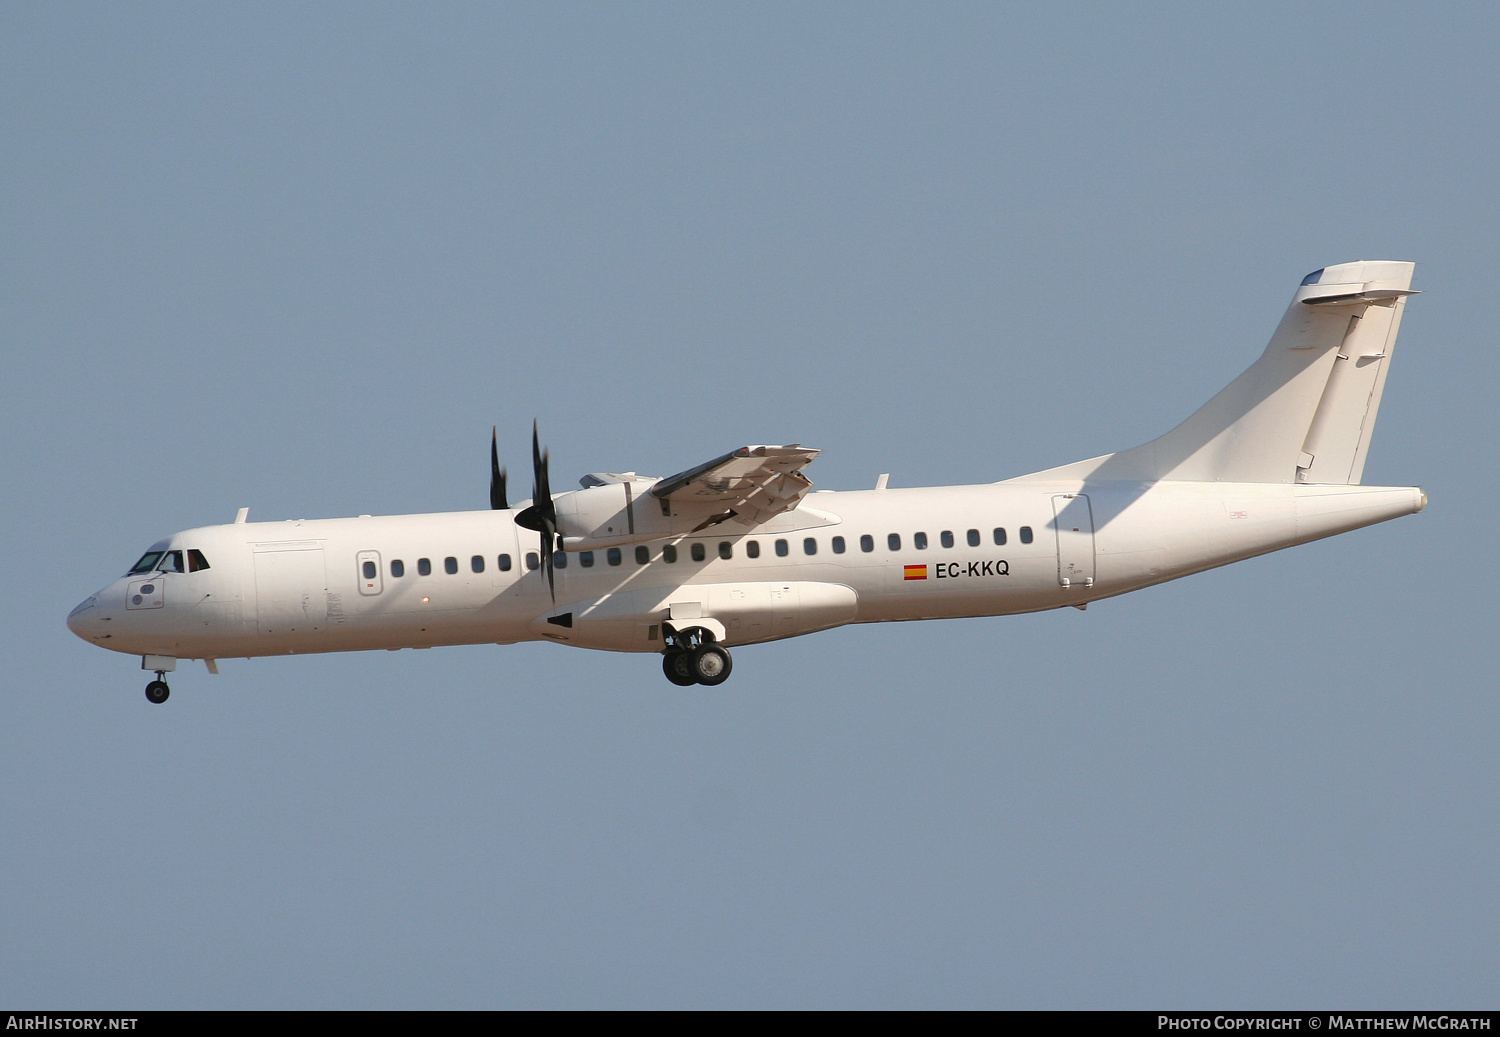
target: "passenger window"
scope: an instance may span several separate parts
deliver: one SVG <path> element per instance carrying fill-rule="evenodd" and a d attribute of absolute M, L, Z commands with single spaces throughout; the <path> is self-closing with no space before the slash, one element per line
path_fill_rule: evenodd
<path fill-rule="evenodd" d="M 420 558 L 417 564 L 418 574 L 422 576 L 426 576 L 431 574 L 431 561 L 427 558 Z"/>
<path fill-rule="evenodd" d="M 953 548 L 955 544 L 954 534 L 950 531 L 942 531 L 940 535 L 940 541 L 943 548 Z"/>
<path fill-rule="evenodd" d="M 846 547 L 844 538 L 840 536 L 834 536 L 831 541 L 831 546 L 834 553 L 839 554 L 845 553 Z"/>
<path fill-rule="evenodd" d="M 182 550 L 172 550 L 165 553 L 156 567 L 162 572 L 167 573 L 183 573 L 183 563 Z"/>
<path fill-rule="evenodd" d="M 645 565 L 649 563 L 650 557 L 649 548 L 643 545 L 638 545 L 635 549 L 634 554 L 636 563 L 640 565 Z"/>
<path fill-rule="evenodd" d="M 591 568 L 594 564 L 594 551 L 585 551 L 579 553 L 578 557 L 581 566 L 585 568 Z"/>
<path fill-rule="evenodd" d="M 994 543 L 998 546 L 1004 546 L 1007 542 L 1007 535 L 1006 530 L 1002 527 L 996 527 L 993 531 L 993 537 Z"/>
<path fill-rule="evenodd" d="M 619 547 L 610 547 L 606 553 L 607 563 L 611 566 L 620 566 L 622 559 L 622 555 Z"/>
<path fill-rule="evenodd" d="M 375 562 L 371 560 L 365 560 L 362 564 L 361 571 L 365 580 L 374 580 L 378 572 L 377 567 Z"/>
<path fill-rule="evenodd" d="M 449 556 L 445 558 L 444 567 L 447 574 L 452 575 L 457 574 L 459 567 L 458 561 L 456 557 Z"/>
<path fill-rule="evenodd" d="M 471 557 L 471 571 L 476 574 L 485 572 L 485 561 L 484 556 L 476 555 Z"/>
<path fill-rule="evenodd" d="M 512 557 L 507 553 L 503 553 L 498 556 L 498 567 L 500 571 L 507 572 L 511 570 L 512 566 Z"/>
<path fill-rule="evenodd" d="M 888 550 L 893 552 L 901 550 L 901 538 L 899 534 L 895 533 L 888 534 Z"/>
<path fill-rule="evenodd" d="M 981 542 L 981 536 L 978 529 L 970 529 L 967 533 L 967 542 L 970 547 L 978 547 Z"/>
<path fill-rule="evenodd" d="M 1024 544 L 1029 544 L 1033 542 L 1033 532 L 1031 527 L 1027 526 L 1020 527 L 1020 541 Z"/>
<path fill-rule="evenodd" d="M 746 542 L 745 548 L 747 557 L 754 559 L 759 557 L 760 553 L 760 546 L 758 541 L 752 540 Z"/>
<path fill-rule="evenodd" d="M 809 537 L 804 539 L 804 553 L 809 556 L 816 555 L 818 548 L 816 538 Z"/>
<path fill-rule="evenodd" d="M 559 550 L 554 552 L 553 557 L 554 560 L 553 564 L 555 569 L 566 569 L 569 564 L 569 555 L 565 552 Z"/>
<path fill-rule="evenodd" d="M 729 542 L 720 542 L 718 545 L 718 554 L 721 559 L 730 560 L 733 556 L 733 545 Z"/>
<path fill-rule="evenodd" d="M 913 538 L 914 548 L 918 550 L 925 550 L 928 546 L 928 540 L 925 532 L 916 532 Z"/>
<path fill-rule="evenodd" d="M 705 560 L 706 556 L 706 550 L 705 545 L 701 542 L 694 542 L 690 548 L 692 560 L 696 562 L 701 562 Z"/>
<path fill-rule="evenodd" d="M 777 539 L 774 544 L 775 552 L 778 557 L 786 557 L 789 553 L 789 547 L 788 542 L 784 539 Z"/>
<path fill-rule="evenodd" d="M 393 559 L 390 563 L 390 571 L 392 577 L 399 578 L 404 576 L 404 562 L 399 559 Z"/>
<path fill-rule="evenodd" d="M 526 566 L 529 571 L 534 571 L 538 569 L 540 565 L 539 555 L 535 552 L 527 552 L 525 556 L 525 562 Z"/>
<path fill-rule="evenodd" d="M 188 572 L 194 572 L 210 568 L 209 564 L 201 551 L 194 549 L 190 549 L 187 553 Z"/>
<path fill-rule="evenodd" d="M 860 547 L 862 552 L 869 553 L 874 551 L 874 543 L 873 536 L 867 534 L 860 537 Z"/>
<path fill-rule="evenodd" d="M 663 546 L 662 558 L 665 563 L 675 563 L 678 559 L 678 549 L 676 545 L 668 544 Z"/>

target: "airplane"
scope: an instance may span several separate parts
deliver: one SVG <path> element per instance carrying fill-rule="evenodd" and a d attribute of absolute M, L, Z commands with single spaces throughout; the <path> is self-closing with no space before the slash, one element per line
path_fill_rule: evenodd
<path fill-rule="evenodd" d="M 85 641 L 142 659 L 148 701 L 163 703 L 178 659 L 202 660 L 211 674 L 224 658 L 543 640 L 597 650 L 658 654 L 668 682 L 717 687 L 731 675 L 730 649 L 858 623 L 1008 615 L 1074 607 L 1423 510 L 1428 500 L 1421 488 L 1364 486 L 1361 477 L 1415 264 L 1359 260 L 1307 274 L 1260 359 L 1176 428 L 1141 446 L 993 483 L 892 489 L 883 475 L 872 490 L 814 492 L 804 470 L 820 452 L 797 444 L 744 446 L 664 479 L 627 473 L 588 473 L 578 489 L 554 494 L 535 424 L 532 438 L 533 497 L 511 507 L 492 429 L 489 511 L 251 523 L 242 507 L 233 523 L 184 530 L 153 544 L 127 572 L 71 611 L 67 626 Z"/>

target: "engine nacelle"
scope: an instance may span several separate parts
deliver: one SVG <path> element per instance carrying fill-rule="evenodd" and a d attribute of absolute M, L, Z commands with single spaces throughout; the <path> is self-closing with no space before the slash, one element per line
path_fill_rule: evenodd
<path fill-rule="evenodd" d="M 564 550 L 571 552 L 600 549 L 669 538 L 690 533 L 712 515 L 695 506 L 687 512 L 651 495 L 649 491 L 659 480 L 652 478 L 637 478 L 592 486 L 554 496 L 559 532 L 563 539 Z"/>

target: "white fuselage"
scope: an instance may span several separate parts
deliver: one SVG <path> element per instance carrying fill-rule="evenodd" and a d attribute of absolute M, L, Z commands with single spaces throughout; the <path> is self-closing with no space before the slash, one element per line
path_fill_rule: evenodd
<path fill-rule="evenodd" d="M 208 565 L 195 571 L 134 573 L 107 586 L 70 614 L 69 625 L 79 636 L 112 650 L 151 657 L 199 659 L 544 640 L 615 651 L 660 652 L 664 624 L 702 627 L 727 646 L 779 639 L 850 623 L 999 615 L 1073 606 L 1421 510 L 1426 498 L 1415 488 L 1270 483 L 1076 481 L 813 493 L 799 506 L 749 530 L 727 522 L 692 535 L 592 552 L 590 565 L 575 551 L 556 572 L 555 605 L 543 571 L 528 565 L 538 535 L 515 524 L 516 510 L 227 524 L 187 530 L 155 546 L 160 550 L 197 551 Z"/>

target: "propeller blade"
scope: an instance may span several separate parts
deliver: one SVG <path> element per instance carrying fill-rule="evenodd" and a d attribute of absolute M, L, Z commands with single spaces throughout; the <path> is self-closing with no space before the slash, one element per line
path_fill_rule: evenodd
<path fill-rule="evenodd" d="M 507 470 L 499 466 L 497 439 L 497 429 L 492 426 L 491 465 L 490 504 L 492 510 L 508 510 L 509 506 L 507 500 Z"/>
<path fill-rule="evenodd" d="M 551 515 L 555 524 L 555 512 L 550 491 L 549 470 L 549 453 L 540 449 L 538 427 L 534 419 L 533 432 L 534 504 L 543 509 Z"/>
<path fill-rule="evenodd" d="M 537 421 L 533 422 L 533 454 L 534 480 L 532 508 L 527 510 L 534 511 L 535 528 L 540 534 L 540 551 L 542 566 L 545 571 L 553 603 L 556 603 L 554 551 L 557 534 L 557 514 L 550 490 L 549 467 L 549 453 L 540 448 Z"/>
<path fill-rule="evenodd" d="M 548 583 L 552 603 L 556 605 L 555 570 L 553 536 L 545 528 L 541 533 L 540 547 L 541 561 Z"/>

